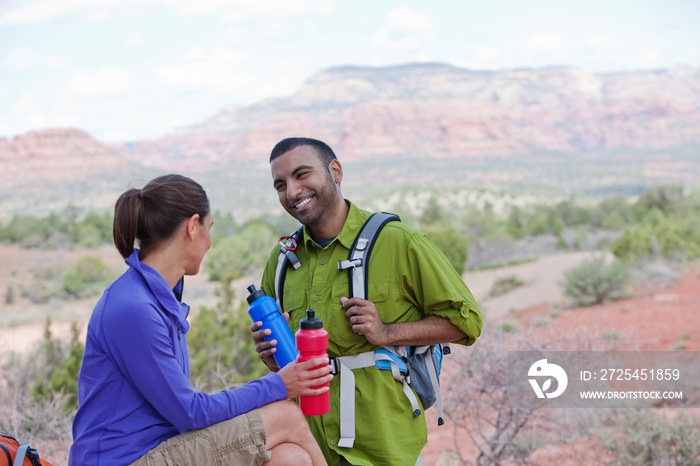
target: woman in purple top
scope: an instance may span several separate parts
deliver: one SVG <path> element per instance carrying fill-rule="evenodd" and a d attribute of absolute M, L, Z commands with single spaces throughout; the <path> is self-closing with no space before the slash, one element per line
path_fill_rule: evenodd
<path fill-rule="evenodd" d="M 202 187 L 191 179 L 178 175 L 166 175 L 153 180 L 142 189 L 129 189 L 116 202 L 113 231 L 115 245 L 130 268 L 106 289 L 91 315 L 79 381 L 79 408 L 73 423 L 73 436 L 69 464 L 75 465 L 232 464 L 291 464 L 326 465 L 325 461 L 298 406 L 287 399 L 323 393 L 327 388 L 311 389 L 330 380 L 330 366 L 309 370 L 328 362 L 322 358 L 290 364 L 283 369 L 236 389 L 213 394 L 195 392 L 189 382 L 189 367 L 186 335 L 189 329 L 187 318 L 190 307 L 181 302 L 183 275 L 197 275 L 204 256 L 211 245 L 210 229 L 212 224 L 208 198 Z M 139 250 L 133 246 L 138 238 Z"/>

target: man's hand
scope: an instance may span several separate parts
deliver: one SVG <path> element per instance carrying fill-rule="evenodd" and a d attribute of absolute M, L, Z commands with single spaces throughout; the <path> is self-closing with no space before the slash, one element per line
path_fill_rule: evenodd
<path fill-rule="evenodd" d="M 277 340 L 264 341 L 263 338 L 271 335 L 271 329 L 261 329 L 262 322 L 258 321 L 252 324 L 250 328 L 251 332 L 253 332 L 253 339 L 256 351 L 261 360 L 266 364 L 271 371 L 276 372 L 280 369 L 273 356 L 276 351 Z M 289 314 L 285 312 L 283 316 L 288 323 L 289 320 Z"/>
<path fill-rule="evenodd" d="M 341 303 L 347 310 L 346 313 L 351 325 L 352 331 L 361 335 L 364 335 L 369 342 L 375 345 L 383 346 L 389 344 L 389 326 L 383 323 L 378 314 L 375 304 L 368 300 L 355 297 L 350 299 L 342 296 Z"/>

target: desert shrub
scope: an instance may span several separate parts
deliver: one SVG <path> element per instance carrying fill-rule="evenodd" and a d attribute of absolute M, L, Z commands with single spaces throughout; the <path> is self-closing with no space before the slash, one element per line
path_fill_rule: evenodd
<path fill-rule="evenodd" d="M 679 219 L 658 214 L 650 215 L 644 222 L 625 230 L 624 234 L 611 244 L 611 250 L 616 257 L 629 262 L 655 258 L 670 259 L 695 258 L 700 257 L 700 237 L 697 231 L 698 225 L 696 220 L 691 218 L 685 219 Z"/>
<path fill-rule="evenodd" d="M 69 206 L 59 215 L 54 214 L 41 218 L 25 215 L 16 215 L 5 225 L 0 228 L 0 241 L 19 244 L 27 248 L 51 248 L 56 249 L 76 244 L 83 247 L 92 247 L 111 242 L 112 238 L 112 214 L 90 213 L 78 220 L 78 210 Z"/>
<path fill-rule="evenodd" d="M 82 298 L 99 294 L 105 286 L 112 280 L 113 276 L 110 268 L 105 264 L 97 256 L 87 255 L 78 260 L 75 266 L 67 270 L 63 276 L 63 287 L 66 293 L 71 296 L 77 298 Z"/>
<path fill-rule="evenodd" d="M 267 373 L 268 369 L 260 360 L 255 350 L 250 331 L 251 323 L 245 310 L 239 305 L 233 305 L 231 298 L 232 291 L 220 292 L 222 302 L 219 309 L 202 307 L 193 319 L 192 325 L 187 337 L 190 360 L 191 381 L 196 390 L 212 392 L 216 390 L 227 389 L 246 383 Z M 231 286 L 229 282 L 221 286 Z"/>
<path fill-rule="evenodd" d="M 65 297 L 66 293 L 63 287 L 62 279 L 65 272 L 65 268 L 58 264 L 53 264 L 35 271 L 33 275 L 33 281 L 28 285 L 23 285 L 21 289 L 21 295 L 34 303 L 46 303 L 53 299 L 61 299 Z"/>
<path fill-rule="evenodd" d="M 510 275 L 497 279 L 494 283 L 489 293 L 489 296 L 495 297 L 504 295 L 514 289 L 523 285 L 524 283 L 521 278 L 515 275 Z"/>
<path fill-rule="evenodd" d="M 435 225 L 431 225 L 424 228 L 423 232 L 434 241 L 437 246 L 441 249 L 450 263 L 460 276 L 464 271 L 468 257 L 469 243 L 469 239 L 464 235 L 454 226 L 448 226 L 440 227 Z"/>
<path fill-rule="evenodd" d="M 272 249 L 276 245 L 277 237 L 269 225 L 261 221 L 254 221 L 244 226 L 242 230 L 233 236 L 229 236 L 218 239 L 213 245 L 207 257 L 206 270 L 211 281 L 230 281 L 241 277 L 247 274 L 258 274 L 264 266 Z"/>
<path fill-rule="evenodd" d="M 439 204 L 438 199 L 434 193 L 428 200 L 427 206 L 424 208 L 419 220 L 422 225 L 437 225 L 443 223 L 448 216 L 448 215 L 444 210 Z"/>
<path fill-rule="evenodd" d="M 670 421 L 654 410 L 643 409 L 641 410 L 624 410 L 616 424 L 621 427 L 620 431 L 612 435 L 607 435 L 601 443 L 602 447 L 611 454 L 613 459 L 607 464 L 631 466 L 638 465 L 663 465 L 676 466 L 698 464 L 700 456 L 700 425 L 682 412 L 675 420 Z"/>
<path fill-rule="evenodd" d="M 48 236 L 48 231 L 44 222 L 31 216 L 21 215 L 15 215 L 7 225 L 0 229 L 0 240 L 4 242 L 13 243 L 17 243 L 25 247 L 32 248 L 41 246 L 43 241 Z"/>
<path fill-rule="evenodd" d="M 77 390 L 75 384 L 77 380 L 77 370 L 70 375 L 68 383 L 55 385 L 57 390 L 52 389 L 48 381 L 54 379 L 54 374 L 69 366 L 75 367 L 73 360 L 82 358 L 82 345 L 77 342 L 77 331 L 74 326 L 74 337 L 70 344 L 55 338 L 50 331 L 50 321 L 47 319 L 43 341 L 26 354 L 19 354 L 8 351 L 4 352 L 0 361 L 0 368 L 3 374 L 0 386 L 0 424 L 3 430 L 15 433 L 31 444 L 39 440 L 58 440 L 60 445 L 69 445 L 71 440 L 71 427 L 74 411 L 77 401 Z M 46 383 L 45 389 L 35 388 L 42 380 Z"/>
<path fill-rule="evenodd" d="M 5 296 L 5 304 L 9 305 L 14 304 L 14 303 L 16 299 L 16 294 L 15 287 L 11 285 L 8 285 L 7 290 Z"/>
<path fill-rule="evenodd" d="M 593 210 L 592 215 L 592 224 L 600 227 L 612 229 L 621 229 L 635 221 L 635 217 L 632 204 L 625 198 L 620 196 L 603 199 Z"/>
<path fill-rule="evenodd" d="M 483 334 L 475 345 L 467 348 L 456 348 L 444 361 L 445 372 L 441 381 L 443 401 L 448 419 L 443 429 L 451 425 L 457 441 L 455 455 L 460 461 L 450 464 L 473 465 L 529 464 L 528 457 L 534 450 L 546 443 L 556 443 L 575 436 L 575 432 L 580 430 L 581 419 L 575 411 L 543 409 L 546 405 L 513 403 L 513 397 L 508 394 L 513 388 L 509 375 L 509 351 L 555 351 L 564 349 L 564 344 L 558 337 L 548 338 L 544 344 L 526 332 L 506 333 L 498 337 Z M 478 450 L 475 455 L 470 444 Z"/>
<path fill-rule="evenodd" d="M 33 385 L 32 396 L 38 402 L 45 403 L 57 394 L 61 394 L 63 401 L 63 411 L 72 412 L 78 408 L 78 375 L 82 361 L 84 346 L 79 340 L 79 332 L 77 326 L 74 322 L 71 329 L 72 333 L 71 341 L 68 345 L 58 340 L 53 339 L 49 327 L 51 322 L 47 320 L 43 349 L 46 366 L 44 373 L 38 375 Z"/>
<path fill-rule="evenodd" d="M 105 244 L 111 242 L 112 238 L 112 216 L 107 214 L 102 215 L 91 213 L 75 224 L 72 229 L 71 235 L 73 242 L 83 247 L 95 247 L 101 244 Z"/>
<path fill-rule="evenodd" d="M 668 213 L 677 210 L 677 208 L 684 197 L 683 187 L 674 185 L 662 185 L 644 192 L 633 207 L 633 210 L 636 211 L 638 216 L 643 216 L 650 211 L 655 210 Z"/>
<path fill-rule="evenodd" d="M 574 304 L 578 306 L 587 306 L 619 299 L 627 295 L 630 282 L 630 273 L 627 265 L 617 259 L 608 264 L 603 255 L 597 255 L 585 260 L 565 273 L 564 293 L 573 300 Z"/>

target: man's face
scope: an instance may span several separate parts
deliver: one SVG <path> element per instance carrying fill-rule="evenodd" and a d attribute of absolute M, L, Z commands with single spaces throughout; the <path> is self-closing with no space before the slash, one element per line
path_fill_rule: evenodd
<path fill-rule="evenodd" d="M 332 163 L 332 175 L 325 167 L 315 149 L 310 146 L 299 146 L 278 157 L 271 162 L 271 170 L 274 187 L 277 191 L 280 203 L 287 212 L 301 223 L 313 227 L 337 200 L 339 195 L 339 188 L 333 176 L 342 176 L 342 172 L 336 172 L 341 167 L 336 163 Z"/>

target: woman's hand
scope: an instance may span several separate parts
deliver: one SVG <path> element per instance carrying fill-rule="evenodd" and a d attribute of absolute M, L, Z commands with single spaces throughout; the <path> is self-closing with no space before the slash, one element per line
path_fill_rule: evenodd
<path fill-rule="evenodd" d="M 329 387 L 318 387 L 330 381 L 333 377 L 330 373 L 332 369 L 327 358 L 320 357 L 299 363 L 298 360 L 288 364 L 277 372 L 284 382 L 288 392 L 288 398 L 296 398 L 302 396 L 314 396 L 322 394 L 329 390 Z"/>

